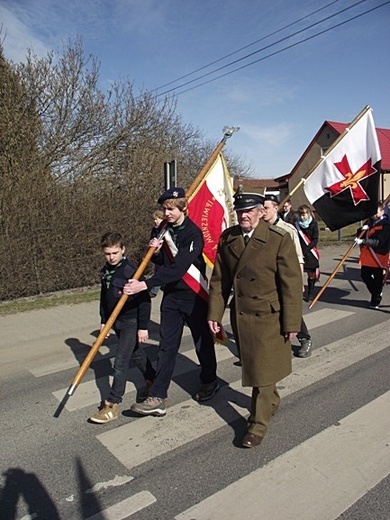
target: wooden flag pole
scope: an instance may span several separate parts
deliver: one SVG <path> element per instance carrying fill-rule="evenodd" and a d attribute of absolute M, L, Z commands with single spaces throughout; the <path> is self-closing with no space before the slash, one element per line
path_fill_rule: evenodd
<path fill-rule="evenodd" d="M 129 295 L 123 294 L 106 323 L 77 372 L 68 390 L 67 394 L 71 397 L 81 381 L 110 330 L 124 305 Z M 203 179 L 214 162 L 228 139 L 240 128 L 237 127 L 224 127 L 224 136 L 215 149 L 206 164 L 198 174 L 195 179 L 186 192 L 188 198 L 196 189 Z M 137 280 L 140 278 L 147 266 L 156 250 L 156 247 L 150 247 L 136 271 L 133 278 Z M 167 228 L 163 228 L 158 238 L 162 238 Z"/>
<path fill-rule="evenodd" d="M 336 139 L 329 147 L 324 155 L 323 154 L 311 169 L 302 177 L 298 183 L 280 203 L 278 209 L 281 210 L 285 202 L 303 185 L 311 174 L 315 171 L 331 152 L 345 136 L 350 130 L 371 108 L 368 104 L 353 120 L 349 125 Z"/>
<path fill-rule="evenodd" d="M 324 285 L 318 293 L 311 303 L 308 308 L 311 309 L 315 304 L 333 279 L 338 271 L 352 251 L 356 244 L 357 243 L 353 242 L 336 267 Z M 390 199 L 390 193 L 386 198 L 382 204 L 384 205 L 387 204 Z M 366 230 L 362 229 L 361 233 L 356 238 L 361 238 L 364 234 Z"/>
<path fill-rule="evenodd" d="M 310 304 L 308 308 L 311 309 L 315 304 L 326 289 L 337 273 L 352 251 L 356 245 L 355 240 L 348 249 L 329 277 L 323 286 Z M 359 234 L 357 238 L 361 238 L 364 234 L 366 230 L 362 230 L 360 234 Z"/>

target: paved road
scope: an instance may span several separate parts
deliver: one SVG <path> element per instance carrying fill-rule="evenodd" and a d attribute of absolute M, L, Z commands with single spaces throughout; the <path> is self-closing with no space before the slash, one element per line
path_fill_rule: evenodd
<path fill-rule="evenodd" d="M 202 406 L 190 399 L 198 384 L 198 367 L 188 332 L 184 336 L 171 387 L 168 412 L 166 418 L 136 417 L 128 409 L 141 382 L 135 368 L 131 370 L 121 417 L 108 425 L 93 425 L 87 422 L 108 386 L 116 338 L 108 339 L 85 378 L 59 415 L 55 417 L 76 371 L 94 340 L 98 329 L 97 303 L 64 306 L 1 317 L 1 415 L 2 433 L 0 519 L 120 520 L 127 518 L 138 520 L 234 520 L 261 518 L 267 520 L 302 519 L 385 520 L 389 509 L 390 426 L 389 337 L 390 290 L 386 286 L 382 306 L 378 311 L 366 309 L 368 294 L 360 279 L 356 256 L 351 256 L 318 303 L 310 311 L 304 303 L 305 317 L 316 346 L 310 359 L 293 359 L 293 374 L 279 383 L 282 405 L 262 446 L 254 450 L 241 449 L 238 443 L 244 432 L 250 393 L 240 385 L 240 369 L 235 364 L 235 344 L 231 337 L 228 347 L 217 346 L 218 366 L 221 388 L 213 400 Z M 342 246 L 322 249 L 322 282 L 326 279 L 347 249 Z M 149 352 L 155 360 L 158 341 L 158 298 L 154 300 Z"/>

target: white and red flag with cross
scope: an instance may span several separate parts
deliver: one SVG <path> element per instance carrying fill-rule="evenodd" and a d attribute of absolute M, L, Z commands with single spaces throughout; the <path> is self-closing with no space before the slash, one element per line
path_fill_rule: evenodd
<path fill-rule="evenodd" d="M 220 153 L 200 184 L 189 199 L 188 208 L 188 214 L 192 221 L 196 223 L 201 230 L 204 238 L 204 244 L 203 253 L 206 263 L 213 268 L 220 235 L 227 228 L 237 223 L 233 205 L 233 187 L 232 182 L 223 154 Z"/>
<path fill-rule="evenodd" d="M 340 140 L 330 151 L 310 175 L 304 183 L 305 195 L 329 228 L 333 231 L 372 216 L 377 212 L 381 154 L 371 108 L 370 107 L 355 124 L 348 129 Z"/>

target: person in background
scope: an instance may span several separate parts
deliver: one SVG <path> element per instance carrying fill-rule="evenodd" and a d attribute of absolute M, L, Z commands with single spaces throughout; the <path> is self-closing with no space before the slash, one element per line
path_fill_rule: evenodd
<path fill-rule="evenodd" d="M 164 219 L 164 212 L 161 210 L 155 210 L 152 215 L 153 220 L 154 224 L 151 233 L 150 239 L 155 238 L 157 237 L 160 231 L 160 226 Z M 155 298 L 157 296 L 159 289 L 160 291 L 160 286 L 155 286 L 150 289 L 149 294 L 151 298 Z M 158 270 L 159 267 L 156 263 L 154 266 L 154 274 L 156 274 Z"/>
<path fill-rule="evenodd" d="M 161 266 L 156 274 L 144 282 L 130 279 L 124 288 L 125 294 L 132 295 L 145 291 L 156 285 L 165 285 L 161 304 L 160 339 L 156 375 L 148 399 L 141 403 L 134 403 L 131 408 L 132 411 L 141 415 L 149 415 L 162 416 L 166 414 L 166 401 L 185 324 L 189 327 L 195 346 L 197 355 L 201 368 L 200 374 L 201 386 L 193 398 L 200 402 L 210 400 L 219 389 L 219 384 L 216 373 L 216 360 L 214 340 L 207 323 L 207 313 L 208 299 L 205 276 L 206 266 L 203 256 L 203 248 L 204 242 L 201 230 L 186 214 L 188 202 L 183 188 L 175 187 L 164 192 L 158 200 L 164 211 L 164 217 L 168 224 L 167 231 L 162 239 L 153 238 L 148 245 L 156 249 L 153 261 Z"/>
<path fill-rule="evenodd" d="M 251 405 L 247 431 L 241 441 L 241 445 L 246 448 L 252 448 L 260 445 L 267 431 L 271 417 L 277 410 L 281 399 L 275 384 L 290 374 L 292 369 L 291 352 L 291 340 L 295 338 L 299 330 L 302 316 L 302 275 L 293 243 L 289 234 L 276 226 L 269 226 L 262 220 L 264 199 L 262 195 L 240 193 L 235 195 L 234 209 L 237 213 L 238 225 L 229 228 L 223 232 L 220 238 L 210 284 L 210 294 L 208 316 L 210 330 L 214 334 L 220 333 L 222 320 L 233 286 L 234 294 L 231 302 L 233 334 L 239 351 L 242 364 L 242 386 L 252 386 Z"/>
<path fill-rule="evenodd" d="M 270 225 L 276 226 L 287 231 L 290 235 L 293 241 L 295 249 L 301 269 L 302 274 L 303 276 L 304 260 L 299 238 L 296 228 L 292 225 L 278 217 L 278 212 L 279 200 L 277 196 L 273 195 L 265 195 L 263 219 L 266 222 Z M 299 350 L 296 353 L 296 357 L 305 358 L 311 356 L 312 341 L 311 336 L 304 320 L 302 316 L 300 331 L 297 335 L 297 339 L 299 340 L 300 346 Z M 303 288 L 303 282 L 302 284 L 302 290 Z"/>
<path fill-rule="evenodd" d="M 142 392 L 141 398 L 146 398 L 155 376 L 155 372 L 141 344 L 148 339 L 148 326 L 150 318 L 151 304 L 148 293 L 143 293 L 126 301 L 113 325 L 114 330 L 118 338 L 118 343 L 114 363 L 114 376 L 110 392 L 97 413 L 90 417 L 90 421 L 96 423 L 106 423 L 119 417 L 119 405 L 122 401 L 125 390 L 128 374 L 130 359 L 134 362 L 141 372 L 145 380 L 145 388 Z M 101 247 L 106 260 L 101 272 L 101 290 L 100 301 L 101 331 L 123 294 L 123 288 L 127 281 L 136 271 L 138 265 L 126 258 L 124 240 L 121 234 L 113 232 L 108 232 L 101 237 Z"/>
<path fill-rule="evenodd" d="M 307 275 L 307 301 L 311 302 L 314 296 L 314 290 L 315 284 L 319 279 L 320 274 L 319 265 L 319 253 L 317 249 L 317 246 L 319 238 L 319 229 L 318 224 L 309 206 L 303 204 L 298 209 L 299 218 L 295 223 L 298 233 L 304 257 L 304 271 Z"/>
<path fill-rule="evenodd" d="M 366 224 L 357 231 L 358 236 L 364 230 L 363 238 L 355 238 L 355 243 L 360 246 L 360 254 L 359 263 L 361 266 L 361 277 L 371 295 L 369 307 L 377 309 L 381 303 L 383 287 L 385 283 L 388 273 L 390 241 L 390 224 L 387 216 L 385 213 L 383 204 L 379 202 L 376 214 L 368 220 Z"/>
<path fill-rule="evenodd" d="M 282 220 L 290 224 L 294 225 L 297 220 L 298 220 L 299 216 L 298 212 L 292 209 L 291 199 L 286 200 L 283 205 L 283 210 L 281 214 Z"/>

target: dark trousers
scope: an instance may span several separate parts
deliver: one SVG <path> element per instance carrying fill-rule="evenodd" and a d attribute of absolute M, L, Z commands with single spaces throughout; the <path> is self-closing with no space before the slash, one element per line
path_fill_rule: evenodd
<path fill-rule="evenodd" d="M 298 340 L 303 339 L 310 339 L 311 337 L 305 322 L 303 318 L 302 317 L 301 324 L 301 325 L 299 333 L 297 335 Z"/>
<path fill-rule="evenodd" d="M 118 338 L 118 345 L 113 368 L 114 376 L 110 394 L 106 401 L 117 404 L 121 403 L 125 390 L 130 362 L 133 361 L 143 375 L 145 379 L 152 380 L 154 379 L 155 372 L 142 346 L 138 344 L 137 325 L 138 327 L 137 319 L 122 321 L 115 321 L 114 328 Z"/>
<path fill-rule="evenodd" d="M 251 412 L 248 421 L 248 431 L 253 434 L 262 437 L 264 437 L 268 429 L 271 416 L 275 414 L 279 406 L 280 398 L 278 391 L 275 384 L 271 384 L 271 385 L 259 387 L 254 387 L 252 390 L 251 407 Z"/>
<path fill-rule="evenodd" d="M 384 275 L 385 277 L 384 269 L 377 267 L 363 266 L 361 268 L 361 277 L 365 284 L 373 299 L 379 299 L 383 289 Z"/>
<path fill-rule="evenodd" d="M 207 304 L 200 296 L 189 300 L 180 299 L 171 294 L 164 294 L 161 306 L 160 329 L 160 341 L 156 374 L 153 386 L 150 391 L 151 396 L 166 399 L 169 386 L 173 373 L 177 354 L 179 350 L 185 323 L 189 327 L 195 346 L 198 359 L 201 366 L 200 378 L 202 383 L 210 383 L 216 380 L 216 361 L 214 341 L 207 323 Z"/>

